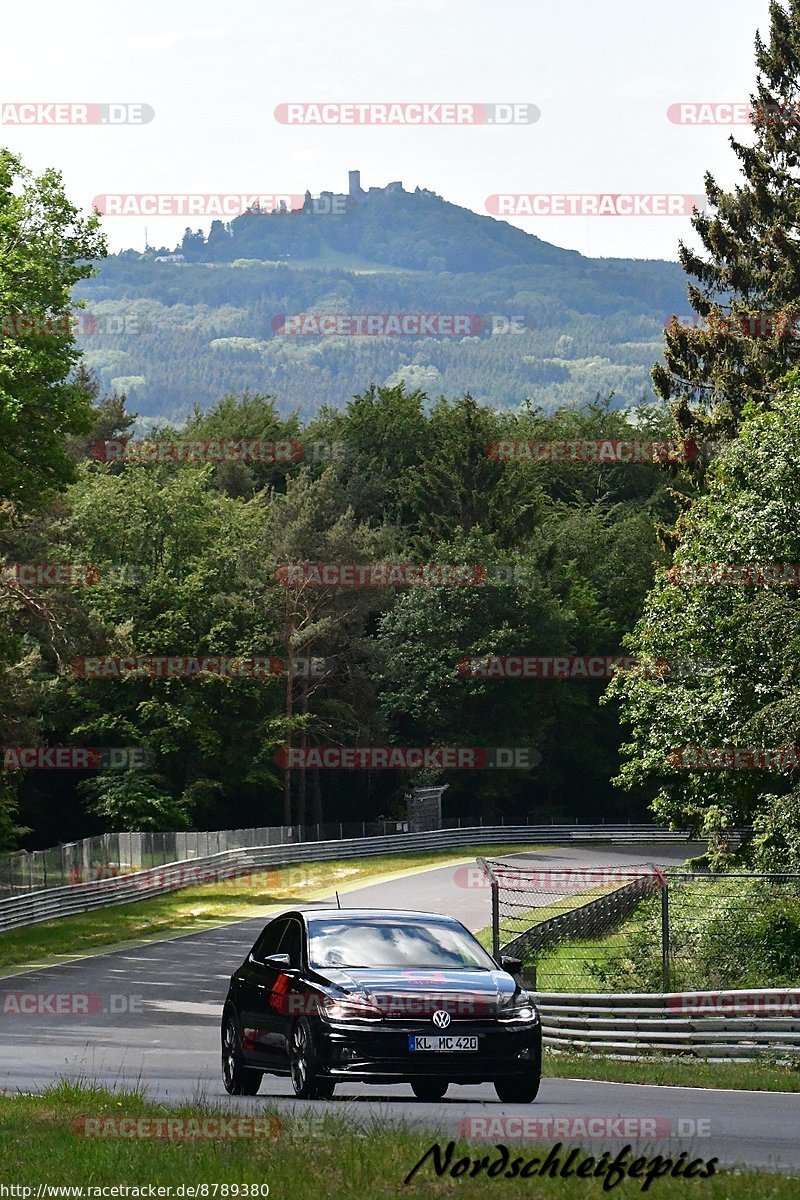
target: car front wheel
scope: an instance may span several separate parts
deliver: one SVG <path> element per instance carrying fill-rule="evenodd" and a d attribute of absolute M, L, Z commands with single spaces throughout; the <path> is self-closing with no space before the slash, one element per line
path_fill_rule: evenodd
<path fill-rule="evenodd" d="M 495 1090 L 500 1101 L 507 1103 L 530 1103 L 535 1100 L 539 1089 L 540 1079 L 538 1075 L 529 1076 L 525 1075 L 496 1080 L 494 1084 Z"/>
<path fill-rule="evenodd" d="M 237 1028 L 233 1014 L 229 1011 L 224 1020 L 222 1030 L 222 1068 L 223 1082 L 226 1092 L 232 1095 L 256 1095 L 263 1079 L 263 1072 L 247 1068 L 243 1065 Z"/>
<path fill-rule="evenodd" d="M 310 1022 L 303 1016 L 293 1027 L 289 1052 L 291 1081 L 296 1096 L 301 1099 L 328 1099 L 332 1097 L 335 1087 L 335 1081 L 319 1074 L 317 1057 Z"/>

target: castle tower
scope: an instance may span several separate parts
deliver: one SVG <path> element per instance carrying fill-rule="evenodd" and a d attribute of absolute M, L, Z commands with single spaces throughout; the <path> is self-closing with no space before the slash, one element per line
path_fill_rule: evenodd
<path fill-rule="evenodd" d="M 360 170 L 350 170 L 348 174 L 348 194 L 351 199 L 357 199 L 362 195 L 362 191 L 360 179 Z"/>

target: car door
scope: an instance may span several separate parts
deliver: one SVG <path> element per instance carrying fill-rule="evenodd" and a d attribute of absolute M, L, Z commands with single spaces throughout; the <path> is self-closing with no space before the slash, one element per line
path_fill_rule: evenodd
<path fill-rule="evenodd" d="M 265 959 L 277 952 L 286 931 L 286 918 L 278 918 L 267 925 L 237 975 L 238 989 L 237 999 L 243 1039 L 243 1050 L 254 1062 L 266 1064 L 278 1060 L 279 1054 L 276 1033 L 272 1019 L 271 998 L 277 972 L 266 964 Z"/>
<path fill-rule="evenodd" d="M 292 1024 L 303 1009 L 303 1001 L 308 994 L 303 984 L 304 955 L 303 950 L 303 926 L 297 918 L 289 918 L 277 953 L 289 955 L 289 970 L 277 970 L 270 1000 L 270 1026 L 275 1038 L 270 1038 L 282 1058 L 288 1058 L 289 1043 Z"/>

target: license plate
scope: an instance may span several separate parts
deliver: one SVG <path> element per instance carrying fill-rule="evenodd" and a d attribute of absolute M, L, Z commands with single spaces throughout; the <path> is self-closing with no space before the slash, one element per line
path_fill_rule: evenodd
<path fill-rule="evenodd" d="M 465 1051 L 478 1051 L 478 1036 L 445 1036 L 409 1035 L 409 1050 L 414 1051 L 442 1052 Z"/>

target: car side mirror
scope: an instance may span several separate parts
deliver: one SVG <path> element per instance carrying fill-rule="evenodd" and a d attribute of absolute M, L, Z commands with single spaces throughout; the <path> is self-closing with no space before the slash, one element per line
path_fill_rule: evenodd
<path fill-rule="evenodd" d="M 500 965 L 502 969 L 512 975 L 518 974 L 522 971 L 523 965 L 522 960 L 516 957 L 502 955 L 500 958 Z"/>
<path fill-rule="evenodd" d="M 291 969 L 291 962 L 290 955 L 286 953 L 277 953 L 265 957 L 264 962 L 265 966 L 281 970 L 286 970 Z"/>

